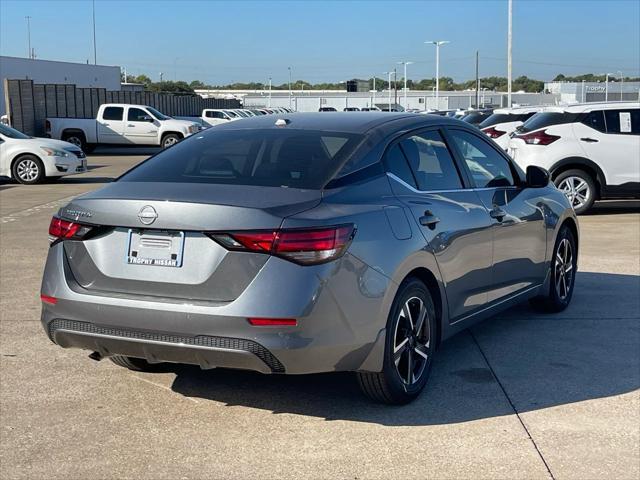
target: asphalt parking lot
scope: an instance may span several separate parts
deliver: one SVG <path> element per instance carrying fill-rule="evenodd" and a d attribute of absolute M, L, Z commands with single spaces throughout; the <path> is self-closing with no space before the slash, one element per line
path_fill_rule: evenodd
<path fill-rule="evenodd" d="M 638 479 L 640 470 L 640 202 L 608 202 L 600 204 L 591 215 L 580 217 L 581 245 L 577 283 L 571 307 L 558 315 L 539 315 L 523 304 L 446 342 L 436 359 L 429 387 L 417 401 L 406 407 L 375 406 L 361 395 L 349 374 L 290 377 L 176 366 L 160 373 L 132 373 L 107 361 L 93 362 L 84 351 L 62 349 L 50 343 L 40 325 L 39 284 L 48 247 L 47 230 L 51 215 L 71 197 L 101 186 L 145 157 L 130 152 L 115 156 L 109 152 L 89 156 L 89 173 L 34 187 L 0 182 L 0 477 L 5 478 L 362 478 L 478 478 Z"/>

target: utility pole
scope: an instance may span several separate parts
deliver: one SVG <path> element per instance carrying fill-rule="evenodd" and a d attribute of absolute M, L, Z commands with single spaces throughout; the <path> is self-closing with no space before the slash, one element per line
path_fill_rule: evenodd
<path fill-rule="evenodd" d="M 95 0 L 93 0 L 92 3 L 93 23 L 93 39 L 94 59 L 94 65 L 97 65 L 97 57 L 96 36 L 96 30 L 95 9 Z"/>
<path fill-rule="evenodd" d="M 269 86 L 268 103 L 268 107 L 271 107 L 272 91 L 272 77 L 269 77 Z"/>
<path fill-rule="evenodd" d="M 398 101 L 397 96 L 397 70 L 395 67 L 394 70 L 394 109 L 397 104 Z"/>
<path fill-rule="evenodd" d="M 624 100 L 623 99 L 623 93 L 624 79 L 623 72 L 621 71 L 616 72 L 620 74 L 620 101 Z"/>
<path fill-rule="evenodd" d="M 374 74 L 373 79 L 373 95 L 371 107 L 373 107 L 375 104 L 376 85 L 376 78 Z"/>
<path fill-rule="evenodd" d="M 476 54 L 476 65 L 475 63 L 476 69 L 476 108 L 479 108 L 480 83 L 479 76 L 479 52 L 477 49 Z"/>
<path fill-rule="evenodd" d="M 29 16 L 25 16 L 26 21 L 27 19 L 28 47 L 28 58 L 31 59 L 32 57 L 31 41 L 30 30 L 30 19 L 33 17 Z"/>
<path fill-rule="evenodd" d="M 159 75 L 160 79 L 160 83 L 164 82 L 163 81 L 163 74 L 164 76 L 163 72 L 160 72 Z"/>
<path fill-rule="evenodd" d="M 508 64 L 507 66 L 508 70 L 507 74 L 508 78 L 508 104 L 508 108 L 511 108 L 512 104 L 512 0 L 508 0 L 508 36 L 507 57 Z"/>
<path fill-rule="evenodd" d="M 609 73 L 606 73 L 605 82 L 605 102 L 608 102 L 608 89 L 609 77 Z"/>
<path fill-rule="evenodd" d="M 390 71 L 382 73 L 384 74 L 388 74 L 388 110 L 390 113 L 391 109 L 391 76 L 392 72 Z"/>

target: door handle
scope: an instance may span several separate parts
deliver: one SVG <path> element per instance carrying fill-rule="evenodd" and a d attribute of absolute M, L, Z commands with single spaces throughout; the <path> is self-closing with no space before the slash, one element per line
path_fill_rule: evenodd
<path fill-rule="evenodd" d="M 128 124 L 127 127 L 135 127 L 135 125 L 133 124 Z"/>
<path fill-rule="evenodd" d="M 506 212 L 499 207 L 498 206 L 494 206 L 494 208 L 489 212 L 490 216 L 498 221 L 498 222 L 502 222 L 503 218 L 506 216 Z"/>
<path fill-rule="evenodd" d="M 440 222 L 440 219 L 434 215 L 433 214 L 430 210 L 425 210 L 424 215 L 419 218 L 419 220 L 420 224 L 429 228 L 432 230 L 436 228 L 436 224 Z"/>
<path fill-rule="evenodd" d="M 580 138 L 580 140 L 586 142 L 591 143 L 598 142 L 598 140 L 596 139 L 591 138 L 587 137 L 582 137 L 584 138 Z"/>

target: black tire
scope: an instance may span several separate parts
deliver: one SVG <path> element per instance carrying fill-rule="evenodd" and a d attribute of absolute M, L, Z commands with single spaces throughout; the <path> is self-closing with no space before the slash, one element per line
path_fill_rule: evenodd
<path fill-rule="evenodd" d="M 34 155 L 23 155 L 13 161 L 12 168 L 12 175 L 15 180 L 22 184 L 29 185 L 40 183 L 44 181 L 45 177 L 45 170 L 42 161 Z"/>
<path fill-rule="evenodd" d="M 177 134 L 167 134 L 162 137 L 161 146 L 163 149 L 168 148 L 177 143 L 181 140 L 181 137 Z"/>
<path fill-rule="evenodd" d="M 560 173 L 554 180 L 555 185 L 566 194 L 576 214 L 580 215 L 586 213 L 592 207 L 597 195 L 597 189 L 595 181 L 590 174 L 583 170 L 577 169 L 572 169 Z M 569 190 L 571 183 L 575 186 L 578 181 L 584 182 L 584 189 L 580 193 L 588 192 L 588 197 L 584 202 L 576 193 Z"/>
<path fill-rule="evenodd" d="M 531 305 L 538 310 L 551 313 L 563 311 L 570 304 L 575 284 L 575 280 L 577 268 L 577 257 L 576 240 L 572 231 L 568 226 L 564 225 L 559 232 L 554 248 L 551 267 L 549 291 L 545 295 L 534 298 L 530 300 Z M 570 259 L 567 260 L 566 249 L 567 244 L 570 248 Z"/>
<path fill-rule="evenodd" d="M 87 150 L 87 144 L 85 135 L 81 132 L 67 132 L 62 136 L 62 140 L 77 146 L 84 152 L 88 151 Z"/>
<path fill-rule="evenodd" d="M 364 394 L 376 402 L 397 405 L 407 404 L 417 398 L 426 385 L 431 368 L 436 342 L 436 318 L 434 302 L 428 289 L 419 279 L 408 278 L 401 284 L 391 308 L 387 323 L 383 369 L 380 373 L 358 372 L 357 376 L 360 387 Z M 417 324 L 419 303 L 418 298 L 424 308 L 425 316 L 422 328 L 417 329 L 416 324 L 410 337 L 408 325 L 413 325 L 402 311 L 408 304 Z M 410 370 L 409 366 L 414 354 L 417 360 Z M 416 353 L 419 349 L 426 356 Z M 404 342 L 405 347 L 397 349 Z M 397 367 L 394 358 L 399 359 Z"/>
<path fill-rule="evenodd" d="M 95 144 L 91 144 L 87 143 L 83 149 L 83 151 L 85 154 L 89 154 L 93 152 L 97 147 L 97 145 Z"/>
<path fill-rule="evenodd" d="M 152 364 L 148 362 L 144 359 L 137 358 L 120 355 L 114 355 L 109 357 L 110 360 L 117 365 L 128 369 L 133 371 L 150 372 L 154 372 L 160 370 L 163 364 Z"/>

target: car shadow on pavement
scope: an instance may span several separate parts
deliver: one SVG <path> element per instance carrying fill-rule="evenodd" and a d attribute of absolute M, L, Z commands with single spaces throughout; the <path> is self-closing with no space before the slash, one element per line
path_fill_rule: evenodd
<path fill-rule="evenodd" d="M 617 200 L 613 201 L 604 201 L 596 202 L 592 208 L 583 216 L 611 215 L 614 214 L 627 214 L 640 213 L 640 200 Z"/>
<path fill-rule="evenodd" d="M 109 183 L 113 181 L 116 177 L 98 176 L 90 176 L 82 177 L 65 177 L 57 181 L 56 183 L 63 184 L 84 184 L 105 183 Z"/>
<path fill-rule="evenodd" d="M 632 293 L 640 291 L 640 276 L 580 272 L 578 276 L 573 303 L 564 313 L 545 315 L 532 310 L 527 304 L 521 305 L 458 335 L 443 344 L 436 357 L 428 386 L 417 400 L 406 406 L 392 407 L 371 403 L 359 391 L 354 373 L 340 373 L 294 376 L 272 375 L 221 369 L 204 371 L 192 366 L 170 366 L 176 375 L 171 388 L 181 394 L 233 405 L 241 405 L 273 412 L 318 417 L 328 420 L 346 420 L 394 426 L 449 424 L 513 414 L 512 404 L 520 412 L 539 409 L 628 393 L 640 388 L 640 321 L 640 299 Z"/>

